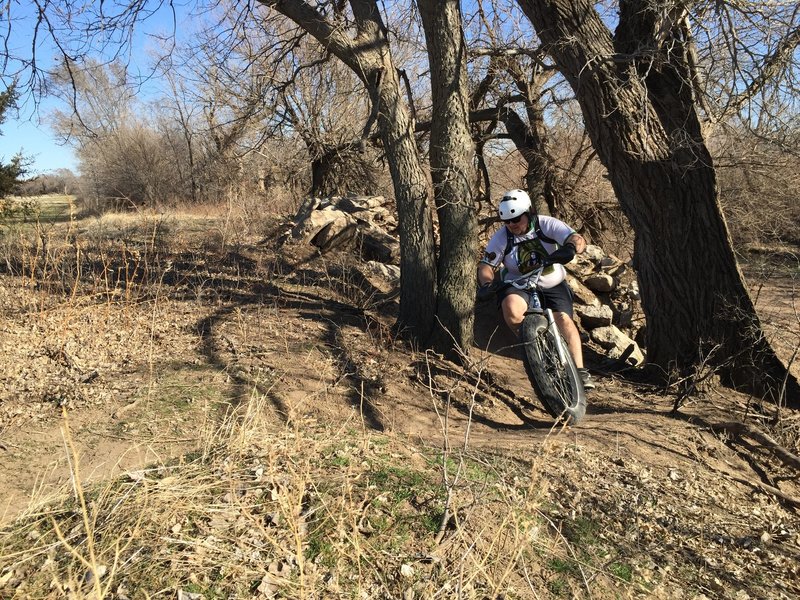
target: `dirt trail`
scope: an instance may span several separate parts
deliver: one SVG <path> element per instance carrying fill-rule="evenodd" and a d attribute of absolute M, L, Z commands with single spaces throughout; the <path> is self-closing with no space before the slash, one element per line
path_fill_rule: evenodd
<path fill-rule="evenodd" d="M 522 457 L 535 454 L 547 443 L 569 444 L 616 459 L 632 458 L 656 468 L 694 470 L 712 454 L 721 455 L 745 479 L 753 479 L 753 470 L 709 431 L 709 425 L 731 419 L 723 410 L 731 401 L 724 390 L 704 400 L 696 415 L 689 405 L 679 419 L 670 415 L 673 399 L 654 395 L 616 378 L 599 376 L 599 388 L 590 395 L 587 417 L 581 425 L 565 430 L 553 429 L 552 419 L 541 409 L 529 385 L 512 337 L 490 303 L 477 307 L 475 360 L 494 387 L 477 386 L 474 378 L 460 376 L 435 357 L 411 353 L 392 343 L 385 324 L 339 300 L 335 292 L 297 284 L 295 276 L 230 300 L 212 303 L 166 298 L 132 305 L 56 306 L 44 312 L 22 311 L 4 322 L 4 362 L 29 365 L 9 384 L 28 376 L 46 381 L 58 365 L 72 383 L 59 395 L 47 386 L 28 389 L 39 395 L 12 394 L 4 396 L 0 474 L 1 515 L 6 522 L 26 506 L 31 496 L 41 498 L 69 483 L 70 470 L 58 403 L 66 403 L 75 447 L 81 457 L 81 474 L 91 482 L 151 463 L 168 461 L 202 443 L 211 422 L 223 411 L 257 393 L 266 396 L 279 422 L 302 417 L 351 421 L 353 426 L 399 432 L 430 445 L 480 449 Z M 3 278 L 5 297 L 25 297 L 24 281 Z M 80 374 L 97 373 L 83 384 Z M 800 488 L 786 492 L 800 497 Z"/>

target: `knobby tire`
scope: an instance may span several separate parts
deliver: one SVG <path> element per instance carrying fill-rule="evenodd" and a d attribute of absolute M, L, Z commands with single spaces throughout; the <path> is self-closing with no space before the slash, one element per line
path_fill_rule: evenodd
<path fill-rule="evenodd" d="M 527 315 L 522 324 L 523 360 L 529 380 L 546 411 L 555 419 L 563 418 L 576 425 L 584 417 L 586 409 L 586 397 L 577 369 L 565 343 L 561 337 L 567 364 L 561 365 L 555 339 L 547 324 L 547 320 L 543 315 Z"/>

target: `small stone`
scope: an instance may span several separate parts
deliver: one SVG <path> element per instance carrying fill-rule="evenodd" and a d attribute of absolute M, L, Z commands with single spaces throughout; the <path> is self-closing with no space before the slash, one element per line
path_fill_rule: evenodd
<path fill-rule="evenodd" d="M 95 577 L 98 581 L 103 578 L 107 571 L 107 567 L 104 565 L 98 565 L 94 570 L 90 570 L 85 573 L 83 579 L 83 583 L 87 586 L 92 586 L 95 582 Z"/>

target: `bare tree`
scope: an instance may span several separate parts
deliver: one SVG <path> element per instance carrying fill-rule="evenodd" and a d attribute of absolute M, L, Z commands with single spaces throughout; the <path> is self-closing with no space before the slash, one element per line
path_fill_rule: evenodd
<path fill-rule="evenodd" d="M 53 128 L 66 141 L 76 146 L 84 177 L 83 196 L 95 208 L 110 202 L 117 205 L 156 204 L 184 197 L 186 191 L 179 176 L 186 161 L 183 148 L 176 150 L 170 140 L 174 131 L 168 127 L 159 130 L 157 120 L 142 118 L 149 110 L 137 100 L 125 66 L 118 62 L 103 64 L 89 60 L 82 66 L 64 63 L 49 76 L 48 84 L 52 93 L 58 93 L 70 111 L 55 110 L 50 118 Z"/>
<path fill-rule="evenodd" d="M 580 198 L 586 176 L 596 161 L 579 119 L 574 120 L 574 96 L 553 62 L 543 50 L 536 34 L 516 3 L 510 0 L 482 0 L 476 3 L 469 33 L 472 79 L 470 118 L 474 125 L 481 164 L 485 162 L 483 149 L 487 143 L 494 149 L 496 140 L 510 140 L 527 166 L 524 181 L 538 212 L 562 218 L 600 238 L 601 232 L 600 209 L 595 202 L 585 202 L 586 195 Z M 490 174 L 487 167 L 484 171 L 484 188 L 488 190 Z M 555 134 L 559 142 L 552 142 Z"/>
<path fill-rule="evenodd" d="M 435 334 L 433 346 L 443 351 L 456 347 L 468 350 L 472 343 L 473 311 L 475 289 L 474 260 L 476 249 L 476 218 L 472 187 L 474 150 L 469 127 L 469 98 L 467 82 L 467 47 L 463 32 L 460 4 L 457 0 L 418 0 L 427 43 L 431 75 L 432 111 L 433 115 L 430 144 L 430 160 L 441 239 L 438 264 L 437 317 L 441 327 Z"/>
<path fill-rule="evenodd" d="M 556 62 L 576 92 L 592 142 L 607 169 L 618 198 L 635 231 L 635 265 L 641 285 L 643 306 L 647 319 L 648 360 L 668 371 L 675 367 L 684 372 L 710 356 L 731 382 L 777 396 L 788 374 L 764 338 L 758 318 L 738 268 L 719 201 L 714 164 L 704 139 L 695 92 L 691 40 L 685 4 L 668 2 L 623 1 L 619 3 L 619 22 L 613 34 L 590 0 L 518 0 Z M 797 382 L 792 377 L 790 386 L 793 403 L 799 400 Z"/>
<path fill-rule="evenodd" d="M 421 162 L 414 135 L 413 121 L 404 101 L 400 78 L 392 57 L 387 30 L 376 0 L 350 0 L 353 21 L 348 22 L 337 4 L 329 15 L 321 11 L 331 7 L 326 2 L 317 9 L 302 0 L 260 0 L 261 4 L 280 12 L 318 40 L 320 44 L 350 68 L 364 84 L 370 97 L 373 117 L 368 123 L 376 122 L 391 171 L 398 214 L 401 254 L 401 286 L 399 327 L 419 339 L 426 339 L 432 331 L 436 308 L 436 270 L 434 250 L 433 224 L 430 203 L 430 192 L 426 174 Z"/>

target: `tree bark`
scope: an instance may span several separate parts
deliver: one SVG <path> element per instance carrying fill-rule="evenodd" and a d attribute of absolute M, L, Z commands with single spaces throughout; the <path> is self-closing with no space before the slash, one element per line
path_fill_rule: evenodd
<path fill-rule="evenodd" d="M 258 0 L 262 4 L 280 12 L 318 40 L 320 44 L 353 70 L 366 86 L 377 115 L 377 124 L 384 147 L 392 178 L 398 214 L 398 226 L 401 249 L 401 281 L 400 306 L 397 327 L 402 334 L 426 341 L 433 328 L 436 305 L 436 270 L 432 212 L 430 204 L 430 190 L 414 136 L 414 123 L 403 100 L 399 77 L 391 56 L 387 30 L 383 23 L 376 0 L 349 0 L 356 22 L 356 35 L 352 38 L 346 28 L 334 25 L 304 0 Z"/>
<path fill-rule="evenodd" d="M 730 383 L 776 398 L 786 381 L 790 404 L 800 404 L 797 381 L 790 377 L 765 338 L 732 249 L 731 241 L 719 202 L 715 168 L 702 134 L 687 64 L 688 51 L 678 7 L 672 7 L 676 14 L 654 12 L 645 1 L 620 1 L 620 24 L 614 38 L 589 0 L 518 0 L 577 96 L 591 140 L 607 170 L 620 203 L 635 232 L 635 266 L 639 279 L 647 325 L 648 360 L 665 371 L 686 375 L 702 364 L 720 370 Z"/>
<path fill-rule="evenodd" d="M 437 324 L 431 342 L 434 349 L 455 357 L 457 352 L 467 353 L 472 346 L 475 290 L 475 261 L 477 253 L 477 223 L 473 190 L 475 150 L 469 127 L 469 99 L 466 67 L 467 51 L 459 0 L 419 0 L 418 4 L 425 34 L 430 67 L 433 109 L 431 133 L 430 158 L 434 195 L 440 228 L 440 241 L 438 265 Z"/>
<path fill-rule="evenodd" d="M 544 124 L 543 114 L 540 108 L 528 108 L 529 119 L 533 116 L 536 120 L 525 123 L 517 113 L 507 107 L 503 107 L 500 116 L 512 141 L 525 160 L 527 165 L 525 180 L 536 213 L 548 215 L 560 218 L 559 201 L 559 195 L 557 191 L 557 177 L 552 158 L 548 156 L 547 151 L 546 130 Z"/>

